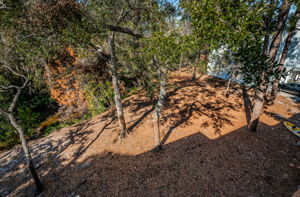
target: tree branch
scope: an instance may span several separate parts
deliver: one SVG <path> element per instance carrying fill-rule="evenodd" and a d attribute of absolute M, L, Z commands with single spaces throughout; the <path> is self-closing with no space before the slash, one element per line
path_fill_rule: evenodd
<path fill-rule="evenodd" d="M 10 114 L 6 112 L 0 108 L 0 114 L 2 114 L 6 116 L 8 116 Z"/>
<path fill-rule="evenodd" d="M 142 38 L 145 36 L 142 33 L 136 32 L 128 28 L 114 25 L 107 24 L 103 24 L 104 27 L 107 28 L 112 31 L 126 34 L 133 36 L 137 38 Z"/>
<path fill-rule="evenodd" d="M 26 80 L 24 81 L 28 80 L 27 77 L 26 77 L 23 75 L 19 73 L 18 73 L 11 68 L 5 64 L 2 65 L 2 66 L 7 69 L 15 75 L 23 78 L 24 79 Z"/>
<path fill-rule="evenodd" d="M 8 113 L 1 110 L 1 113 L 6 115 L 12 113 L 14 110 L 20 95 L 23 89 L 28 85 L 29 81 L 29 79 L 25 76 L 15 71 L 11 68 L 8 66 L 4 64 L 2 64 L 2 66 L 11 72 L 15 75 L 21 77 L 25 79 L 25 81 L 21 87 L 13 85 L 7 86 L 0 85 L 1 88 L 5 90 L 15 88 L 13 89 L 17 89 L 17 90 L 16 94 L 15 94 L 12 102 L 8 110 Z"/>
<path fill-rule="evenodd" d="M 3 90 L 16 89 L 21 88 L 19 87 L 14 85 L 6 86 L 0 85 L 0 88 Z"/>
<path fill-rule="evenodd" d="M 95 50 L 98 55 L 106 61 L 108 61 L 106 62 L 110 61 L 110 57 L 111 59 L 110 55 L 108 55 L 101 51 L 99 49 L 97 46 L 90 42 L 89 45 Z"/>

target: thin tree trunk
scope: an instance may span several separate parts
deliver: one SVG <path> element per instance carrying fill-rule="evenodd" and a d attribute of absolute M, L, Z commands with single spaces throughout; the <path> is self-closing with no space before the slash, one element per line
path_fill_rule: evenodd
<path fill-rule="evenodd" d="M 21 87 L 15 86 L 10 86 L 4 87 L 6 86 L 0 86 L 2 89 L 6 90 L 11 89 L 15 89 L 17 90 L 16 94 L 15 94 L 7 112 L 3 110 L 0 107 L 0 114 L 2 114 L 8 117 L 11 123 L 15 128 L 19 134 L 19 135 L 25 155 L 28 167 L 34 180 L 36 187 L 36 192 L 39 193 L 43 190 L 43 186 L 36 171 L 34 167 L 33 161 L 25 138 L 24 132 L 22 128 L 18 123 L 13 114 L 19 98 L 24 88 L 26 88 L 29 82 L 28 78 L 23 75 L 19 73 L 18 73 L 8 66 L 6 65 L 1 65 L 8 70 L 13 74 L 24 79 L 25 80 L 22 86 Z"/>
<path fill-rule="evenodd" d="M 199 61 L 198 53 L 194 63 L 193 68 L 193 69 L 192 81 L 195 81 L 197 77 L 197 69 Z"/>
<path fill-rule="evenodd" d="M 230 75 L 230 77 L 227 83 L 227 87 L 225 93 L 226 98 L 228 98 L 229 94 L 229 91 L 231 83 L 235 75 L 235 70 L 234 68 Z"/>
<path fill-rule="evenodd" d="M 284 67 L 284 62 L 285 62 L 288 50 L 289 47 L 293 36 L 294 34 L 294 32 L 289 32 L 288 35 L 284 48 L 282 55 L 279 62 L 279 66 L 278 69 L 280 73 L 280 77 L 282 74 L 283 69 Z M 280 79 L 275 79 L 273 83 L 272 89 L 269 100 L 271 105 L 272 104 L 273 104 L 275 100 L 278 93 L 279 83 Z"/>
<path fill-rule="evenodd" d="M 292 39 L 295 34 L 296 24 L 294 24 L 293 28 L 289 31 L 288 36 L 287 36 L 283 51 L 279 61 L 279 65 L 278 69 L 280 73 L 280 77 L 281 77 L 284 66 L 285 61 L 287 56 L 288 50 L 291 43 Z M 279 79 L 275 79 L 272 86 L 272 89 L 269 100 L 270 104 L 273 104 L 275 100 L 278 93 L 279 84 L 280 78 Z M 296 12 L 295 13 L 294 18 L 297 22 L 300 17 L 300 8 L 298 7 Z"/>
<path fill-rule="evenodd" d="M 192 81 L 195 81 L 197 76 L 197 64 L 195 63 L 193 67 L 193 72 Z"/>
<path fill-rule="evenodd" d="M 112 35 L 111 34 L 109 42 L 110 46 L 111 62 L 112 81 L 114 89 L 114 99 L 116 108 L 117 116 L 119 124 L 121 130 L 120 131 L 119 136 L 121 139 L 125 137 L 128 133 L 128 129 L 127 131 L 124 115 L 123 108 L 121 101 L 120 87 L 119 87 L 117 71 L 117 63 L 115 51 L 115 36 L 113 32 Z"/>
<path fill-rule="evenodd" d="M 283 34 L 284 29 L 288 16 L 291 4 L 288 0 L 283 0 L 282 7 L 281 5 L 278 18 L 278 22 L 279 21 L 277 25 L 275 35 L 274 33 L 273 39 L 271 43 L 269 55 L 271 60 L 274 62 L 281 42 L 282 32 Z"/>
<path fill-rule="evenodd" d="M 181 69 L 183 66 L 183 53 L 181 53 L 180 56 L 180 63 L 179 68 Z"/>
<path fill-rule="evenodd" d="M 256 89 L 255 93 L 254 104 L 252 111 L 251 119 L 248 126 L 248 129 L 253 132 L 256 132 L 260 116 L 262 112 L 264 105 L 264 96 L 265 84 L 263 83 Z"/>
<path fill-rule="evenodd" d="M 43 186 L 35 169 L 31 155 L 28 147 L 27 144 L 25 137 L 24 132 L 22 128 L 17 122 L 15 118 L 11 112 L 8 116 L 11 123 L 15 128 L 18 131 L 19 135 L 22 145 L 23 150 L 25 154 L 27 165 L 34 180 L 36 186 L 36 190 L 38 193 L 42 191 L 43 190 Z"/>
<path fill-rule="evenodd" d="M 278 23 L 276 27 L 276 31 L 273 37 L 273 39 L 271 43 L 269 54 L 269 56 L 272 62 L 274 62 L 269 68 L 270 70 L 273 68 L 278 50 L 278 49 L 280 45 L 282 35 L 284 28 L 288 15 L 291 3 L 287 0 L 283 0 L 282 6 L 280 8 L 278 19 Z M 255 97 L 254 102 L 251 119 L 249 125 L 248 124 L 248 129 L 253 132 L 256 132 L 259 119 L 263 109 L 264 105 L 264 99 L 267 87 L 267 85 L 265 79 L 264 80 L 266 72 L 261 73 L 261 77 L 263 80 L 255 92 Z M 265 38 L 265 40 L 263 48 L 263 53 L 267 53 L 267 46 L 268 42 L 267 41 L 269 37 L 268 29 Z"/>
<path fill-rule="evenodd" d="M 159 76 L 160 82 L 160 87 L 159 98 L 155 108 L 154 115 L 154 120 L 153 118 L 154 124 L 154 136 L 155 150 L 161 150 L 162 148 L 162 146 L 160 136 L 160 118 L 161 112 L 164 102 L 166 95 L 166 69 L 164 68 L 158 67 L 157 71 Z"/>

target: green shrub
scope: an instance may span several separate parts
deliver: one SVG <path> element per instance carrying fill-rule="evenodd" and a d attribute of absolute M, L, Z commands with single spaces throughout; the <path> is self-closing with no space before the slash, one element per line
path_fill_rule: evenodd
<path fill-rule="evenodd" d="M 88 110 L 92 116 L 94 116 L 103 112 L 109 107 L 113 104 L 113 97 L 114 93 L 112 85 L 109 81 L 104 82 L 100 82 L 95 79 L 91 78 L 85 85 L 85 93 L 88 106 Z M 92 77 L 88 76 L 86 76 L 90 78 Z"/>

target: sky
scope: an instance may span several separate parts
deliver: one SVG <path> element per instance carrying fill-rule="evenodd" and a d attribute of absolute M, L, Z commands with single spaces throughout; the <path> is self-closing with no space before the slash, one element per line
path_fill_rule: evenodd
<path fill-rule="evenodd" d="M 166 0 L 176 6 L 179 4 L 179 0 Z"/>

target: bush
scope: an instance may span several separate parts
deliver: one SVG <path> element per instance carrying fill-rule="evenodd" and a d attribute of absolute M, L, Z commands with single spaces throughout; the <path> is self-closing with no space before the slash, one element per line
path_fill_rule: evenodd
<path fill-rule="evenodd" d="M 85 84 L 85 95 L 86 97 L 88 110 L 91 115 L 94 116 L 103 112 L 108 108 L 113 105 L 113 97 L 114 93 L 112 85 L 109 81 L 103 82 L 99 81 L 92 77 L 87 75 L 86 77 L 91 79 Z"/>
<path fill-rule="evenodd" d="M 31 138 L 35 134 L 35 130 L 39 125 L 43 121 L 49 116 L 55 113 L 58 107 L 54 100 L 50 98 L 48 94 L 37 94 L 31 95 L 22 95 L 19 100 L 17 110 L 15 114 L 18 121 L 24 130 L 25 134 L 27 138 Z M 19 139 L 18 134 L 7 118 L 3 116 L 0 116 L 0 149 L 5 149 L 13 146 L 18 143 L 19 143 Z"/>

